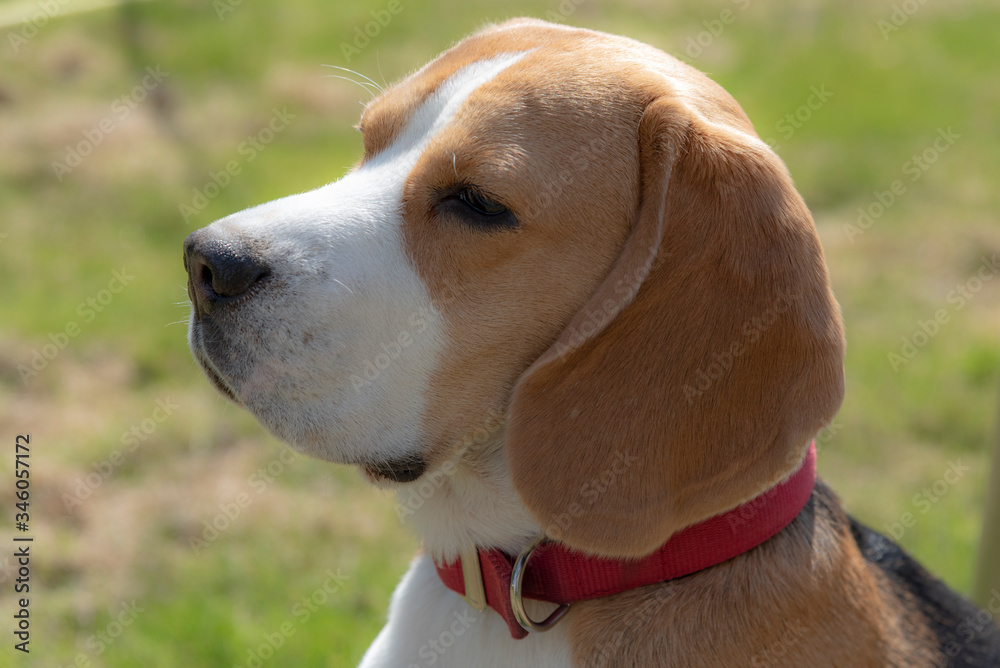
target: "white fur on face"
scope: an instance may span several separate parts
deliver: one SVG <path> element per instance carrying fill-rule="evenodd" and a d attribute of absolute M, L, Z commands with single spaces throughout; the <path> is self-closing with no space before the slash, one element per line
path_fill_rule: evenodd
<path fill-rule="evenodd" d="M 315 190 L 270 202 L 222 219 L 208 228 L 216 237 L 237 239 L 252 246 L 272 270 L 268 285 L 239 305 L 218 310 L 199 323 L 193 318 L 189 337 L 204 363 L 220 375 L 239 400 L 276 436 L 309 455 L 343 463 L 377 463 L 421 453 L 419 432 L 431 375 L 444 348 L 444 324 L 425 286 L 405 255 L 401 199 L 405 182 L 427 144 L 450 123 L 469 94 L 524 56 L 519 52 L 477 62 L 458 71 L 419 107 L 392 145 L 340 180 Z"/>

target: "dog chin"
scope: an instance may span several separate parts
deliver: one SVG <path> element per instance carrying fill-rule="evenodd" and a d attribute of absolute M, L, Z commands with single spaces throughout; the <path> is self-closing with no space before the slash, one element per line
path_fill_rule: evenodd
<path fill-rule="evenodd" d="M 212 333 L 193 326 L 190 333 L 190 347 L 196 360 L 214 387 L 223 395 L 252 414 L 256 420 L 274 436 L 299 453 L 336 464 L 356 466 L 370 484 L 380 488 L 393 489 L 421 478 L 429 468 L 426 459 L 419 454 L 373 456 L 379 449 L 379 443 L 342 430 L 352 420 L 336 419 L 337 410 L 331 411 L 331 397 L 304 396 L 299 383 L 289 381 L 296 378 L 296 369 L 270 358 L 251 360 L 249 355 L 224 355 L 206 343 L 206 335 Z M 291 385 L 297 389 L 296 396 L 282 396 L 281 386 L 287 389 Z M 325 424 L 317 424 L 314 417 L 318 411 L 332 421 Z M 228 368 L 237 360 L 237 368 Z"/>
<path fill-rule="evenodd" d="M 269 394 L 249 393 L 243 397 L 242 406 L 273 436 L 301 454 L 330 463 L 357 467 L 370 483 L 378 487 L 390 488 L 419 479 L 427 471 L 427 463 L 421 455 L 379 455 L 386 450 L 384 441 L 371 435 L 362 435 L 345 428 L 343 423 L 327 414 L 328 422 L 314 422 L 310 415 L 323 406 L 283 401 Z"/>
<path fill-rule="evenodd" d="M 419 455 L 412 455 L 390 460 L 381 460 L 377 462 L 360 465 L 361 471 L 369 482 L 376 486 L 383 488 L 394 488 L 401 484 L 414 482 L 421 478 L 428 469 L 427 461 Z"/>
<path fill-rule="evenodd" d="M 379 489 L 394 490 L 405 484 L 416 482 L 424 476 L 428 469 L 428 462 L 421 455 L 409 455 L 392 458 L 374 458 L 367 456 L 356 458 L 330 445 L 331 437 L 306 437 L 286 433 L 287 426 L 270 423 L 255 413 L 255 417 L 273 435 L 287 444 L 294 450 L 302 454 L 331 463 L 356 467 L 368 483 Z"/>

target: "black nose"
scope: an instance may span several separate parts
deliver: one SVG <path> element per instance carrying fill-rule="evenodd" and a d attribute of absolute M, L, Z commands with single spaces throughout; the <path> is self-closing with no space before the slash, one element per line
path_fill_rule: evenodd
<path fill-rule="evenodd" d="M 206 314 L 244 294 L 252 287 L 270 274 L 270 269 L 249 245 L 237 239 L 217 237 L 202 228 L 188 236 L 184 243 L 184 260 L 189 279 L 188 284 L 189 295 L 197 310 Z"/>

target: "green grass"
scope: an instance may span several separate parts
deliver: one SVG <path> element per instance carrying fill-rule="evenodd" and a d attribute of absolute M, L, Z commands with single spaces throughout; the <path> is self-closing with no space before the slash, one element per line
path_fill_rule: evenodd
<path fill-rule="evenodd" d="M 393 587 L 414 552 L 415 542 L 397 522 L 391 500 L 365 487 L 352 471 L 297 458 L 258 496 L 248 480 L 282 451 L 250 418 L 213 394 L 187 353 L 181 242 L 189 232 L 235 210 L 334 181 L 360 157 L 360 137 L 351 128 L 367 95 L 321 64 L 346 65 L 377 79 L 398 79 L 488 20 L 560 11 L 557 2 L 403 4 L 404 8 L 357 57 L 346 63 L 340 49 L 383 3 L 354 4 L 311 1 L 281 7 L 242 4 L 220 21 L 211 2 L 152 2 L 51 20 L 19 53 L 0 51 L 0 240 L 0 422 L 4 436 L 30 430 L 37 442 L 34 496 L 37 594 L 32 665 L 70 665 L 80 653 L 95 666 L 242 666 L 270 633 L 293 624 L 269 665 L 354 666 L 379 628 Z M 908 511 L 918 516 L 899 541 L 952 586 L 969 591 L 997 411 L 1000 376 L 1000 280 L 989 282 L 959 311 L 947 301 L 948 292 L 974 274 L 982 256 L 1000 252 L 996 109 L 1000 108 L 1000 11 L 986 3 L 927 4 L 886 40 L 876 27 L 891 7 L 853 1 L 798 7 L 797 3 L 665 2 L 626 0 L 610 5 L 582 1 L 565 22 L 626 34 L 682 56 L 690 40 L 728 8 L 736 17 L 692 63 L 711 74 L 741 102 L 763 138 L 773 138 L 815 216 L 848 332 L 848 398 L 820 454 L 820 470 L 856 516 L 883 532 Z M 51 165 L 112 111 L 111 103 L 141 82 L 146 67 L 159 65 L 170 76 L 60 182 Z M 82 504 L 67 509 L 64 499 L 168 396 L 181 405 Z M 894 371 L 887 356 L 942 307 L 952 318 L 908 363 Z M 226 532 L 197 555 L 188 543 L 241 492 L 254 499 Z M 850 240 L 843 229 L 898 178 L 908 189 L 865 233 Z M 72 321 L 81 331 L 43 371 L 23 385 L 18 369 Z M 203 210 L 186 220 L 179 209 L 232 159 L 242 170 Z M 266 124 L 276 107 L 297 118 L 250 162 L 237 147 Z M 932 145 L 940 127 L 961 135 L 920 178 L 911 181 L 905 163 Z M 109 628 L 123 601 L 134 600 L 145 610 L 99 655 L 87 638 Z M 113 271 L 124 268 L 136 278 L 88 323 L 78 307 L 107 287 Z M 321 588 L 329 568 L 350 576 L 306 621 L 292 613 L 295 602 Z M 778 125 L 822 85 L 833 95 L 789 136 Z M 958 459 L 971 470 L 929 507 L 918 497 Z M 6 484 L 0 493 L 5 521 L 12 506 Z"/>

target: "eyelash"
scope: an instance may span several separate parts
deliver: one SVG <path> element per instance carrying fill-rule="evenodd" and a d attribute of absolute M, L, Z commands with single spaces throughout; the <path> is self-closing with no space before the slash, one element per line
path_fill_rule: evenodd
<path fill-rule="evenodd" d="M 478 213 L 485 216 L 495 216 L 500 215 L 508 211 L 507 208 L 495 201 L 485 196 L 476 189 L 469 187 L 463 187 L 456 195 L 457 199 Z"/>
<path fill-rule="evenodd" d="M 483 194 L 481 190 L 472 185 L 457 185 L 442 201 L 442 205 L 447 206 L 468 225 L 475 228 L 494 230 L 514 228 L 518 226 L 518 222 L 512 211 L 501 203 Z"/>

